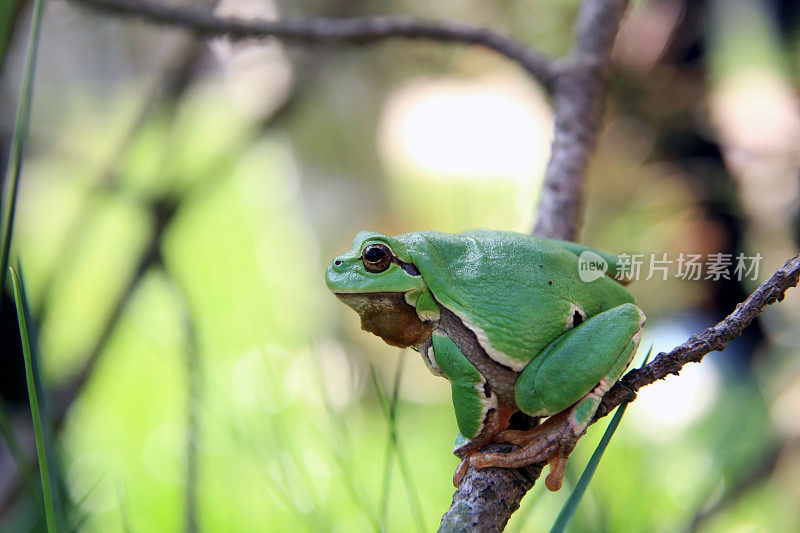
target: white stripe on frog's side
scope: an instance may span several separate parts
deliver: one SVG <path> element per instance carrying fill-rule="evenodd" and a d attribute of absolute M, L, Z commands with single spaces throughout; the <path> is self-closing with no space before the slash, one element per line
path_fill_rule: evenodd
<path fill-rule="evenodd" d="M 485 332 L 480 328 L 470 322 L 467 318 L 453 310 L 451 310 L 462 322 L 466 328 L 470 330 L 475 335 L 478 342 L 489 358 L 501 365 L 509 368 L 514 371 L 519 373 L 527 366 L 528 362 L 517 360 L 494 348 L 491 344 Z"/>
<path fill-rule="evenodd" d="M 436 361 L 433 350 L 433 346 L 429 345 L 419 351 L 426 366 L 433 375 L 440 377 L 446 377 L 441 371 Z"/>
<path fill-rule="evenodd" d="M 482 407 L 480 422 L 477 432 L 471 438 L 476 437 L 482 433 L 484 428 L 488 412 L 492 409 L 496 409 L 498 404 L 497 397 L 492 391 L 488 397 L 486 395 L 486 382 L 485 377 L 482 382 L 474 385 L 481 399 Z"/>

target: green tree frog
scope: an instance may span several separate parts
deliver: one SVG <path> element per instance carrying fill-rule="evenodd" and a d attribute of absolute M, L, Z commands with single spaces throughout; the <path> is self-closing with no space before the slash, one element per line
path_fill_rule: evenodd
<path fill-rule="evenodd" d="M 569 455 L 588 426 L 604 395 L 621 376 L 638 349 L 645 317 L 629 292 L 612 277 L 618 269 L 616 256 L 570 242 L 538 239 L 521 233 L 486 230 L 475 230 L 457 234 L 414 232 L 392 237 L 369 231 L 358 232 L 351 249 L 333 260 L 326 272 L 327 287 L 360 315 L 362 327 L 391 345 L 416 349 L 431 372 L 449 380 L 459 434 L 454 452 L 462 461 L 453 479 L 456 486 L 469 467 L 519 467 L 546 460 L 551 468 L 545 484 L 552 491 L 560 489 Z M 606 273 L 589 282 L 581 281 L 579 255 L 588 251 L 598 255 L 609 265 Z M 527 430 L 509 429 L 510 417 L 519 410 L 532 417 L 548 417 L 545 422 Z M 520 446 L 509 453 L 480 452 L 481 447 L 496 441 L 513 443 Z"/>

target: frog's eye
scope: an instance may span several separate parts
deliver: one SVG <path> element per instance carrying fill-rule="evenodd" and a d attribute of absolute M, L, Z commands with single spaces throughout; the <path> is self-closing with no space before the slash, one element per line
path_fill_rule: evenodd
<path fill-rule="evenodd" d="M 367 271 L 375 273 L 379 273 L 387 270 L 392 262 L 393 256 L 391 251 L 385 244 L 373 244 L 366 247 L 362 253 L 362 260 Z"/>

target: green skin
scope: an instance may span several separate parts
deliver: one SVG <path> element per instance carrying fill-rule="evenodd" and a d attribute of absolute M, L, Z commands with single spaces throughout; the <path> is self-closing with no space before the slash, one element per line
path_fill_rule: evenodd
<path fill-rule="evenodd" d="M 455 479 L 457 483 L 468 466 L 518 466 L 549 460 L 552 471 L 547 484 L 552 491 L 559 488 L 568 455 L 589 424 L 605 392 L 619 379 L 637 350 L 645 317 L 628 291 L 611 277 L 616 273 L 616 256 L 569 242 L 544 240 L 513 232 L 476 230 L 458 234 L 415 232 L 393 237 L 366 231 L 358 233 L 350 250 L 333 261 L 326 271 L 327 287 L 361 315 L 362 327 L 396 346 L 409 346 L 419 351 L 431 371 L 451 381 L 453 404 L 460 433 L 455 453 L 464 459 Z M 608 262 L 607 274 L 587 283 L 579 277 L 579 254 L 591 250 Z M 510 416 L 518 410 L 534 417 L 551 416 L 548 422 L 529 431 L 506 431 Z M 391 254 L 391 261 L 367 268 L 364 249 L 378 243 Z M 523 449 L 505 454 L 476 452 L 479 448 L 498 439 L 519 444 Z"/>

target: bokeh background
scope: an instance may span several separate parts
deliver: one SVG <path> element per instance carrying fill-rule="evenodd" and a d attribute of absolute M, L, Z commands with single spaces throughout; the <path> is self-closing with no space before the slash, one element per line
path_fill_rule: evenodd
<path fill-rule="evenodd" d="M 47 2 L 12 253 L 21 263 L 37 335 L 39 365 L 47 394 L 61 504 L 74 528 L 87 531 L 174 531 L 196 522 L 202 531 L 319 530 L 433 530 L 451 501 L 455 426 L 447 382 L 430 376 L 415 352 L 394 349 L 360 330 L 357 316 L 326 291 L 322 275 L 330 258 L 346 249 L 360 228 L 392 234 L 425 229 L 453 231 L 484 227 L 529 231 L 553 132 L 547 93 L 509 61 L 479 48 L 397 41 L 364 48 L 194 39 L 181 32 L 95 14 L 66 2 Z M 600 143 L 591 167 L 583 242 L 614 252 L 762 254 L 758 280 L 689 281 L 652 279 L 630 285 L 649 319 L 642 347 L 665 351 L 719 320 L 798 249 L 800 8 L 793 0 L 633 1 L 615 46 L 613 76 Z M 792 290 L 784 303 L 773 307 L 729 349 L 643 390 L 628 410 L 572 525 L 574 531 L 796 531 L 800 526 L 800 296 Z M 404 1 L 373 3 L 347 1 L 202 0 L 220 14 L 267 17 L 399 14 L 492 26 L 555 57 L 568 54 L 578 2 Z M 39 531 L 43 525 L 13 304 L 4 293 L 0 391 L 4 415 L 32 472 L 21 476 L 6 441 L 0 446 L 0 530 Z M 30 12 L 28 0 L 1 1 L 0 139 L 5 159 L 17 101 Z M 566 489 L 551 495 L 538 483 L 509 524 L 510 531 L 547 531 L 603 431 L 606 420 L 592 427 L 572 457 Z"/>

